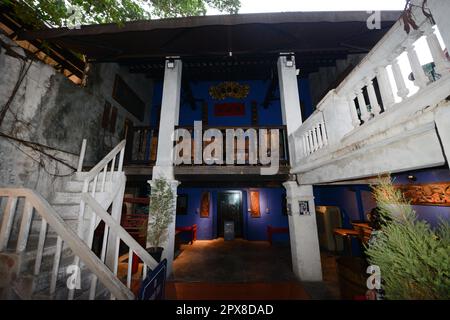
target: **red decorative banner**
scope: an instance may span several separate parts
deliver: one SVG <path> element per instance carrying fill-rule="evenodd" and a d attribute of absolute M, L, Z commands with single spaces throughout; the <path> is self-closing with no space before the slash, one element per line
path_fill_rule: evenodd
<path fill-rule="evenodd" d="M 243 103 L 223 103 L 219 104 L 214 105 L 214 115 L 218 117 L 225 116 L 244 116 L 245 114 L 245 107 Z"/>

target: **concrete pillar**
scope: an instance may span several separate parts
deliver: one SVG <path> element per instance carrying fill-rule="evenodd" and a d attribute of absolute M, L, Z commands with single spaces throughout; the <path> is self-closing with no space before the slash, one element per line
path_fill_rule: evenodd
<path fill-rule="evenodd" d="M 282 116 L 283 123 L 287 128 L 287 134 L 290 135 L 299 128 L 302 123 L 302 116 L 301 112 L 296 68 L 295 63 L 295 56 L 291 55 L 289 60 L 286 56 L 279 56 L 277 65 L 279 81 L 280 97 Z"/>
<path fill-rule="evenodd" d="M 450 12 L 450 1 L 436 0 L 428 0 L 427 5 L 431 12 L 438 28 L 440 32 L 444 42 L 447 49 L 450 48 L 450 18 L 449 20 Z M 419 2 L 422 3 L 422 1 Z"/>
<path fill-rule="evenodd" d="M 287 191 L 287 202 L 290 207 L 289 224 L 289 228 L 293 269 L 296 276 L 303 281 L 322 281 L 322 273 L 318 235 L 316 220 L 315 206 L 312 185 L 303 185 L 299 186 L 295 181 L 286 181 L 283 185 Z M 307 201 L 309 209 L 309 214 L 300 215 L 300 202 Z"/>
<path fill-rule="evenodd" d="M 175 126 L 178 125 L 180 102 L 181 87 L 182 65 L 181 60 L 177 59 L 172 60 L 168 59 L 166 62 L 164 77 L 162 101 L 161 107 L 156 164 L 153 168 L 152 179 L 147 182 L 152 186 L 153 180 L 164 178 L 171 186 L 174 197 L 174 201 L 176 204 L 177 187 L 180 183 L 174 178 L 173 155 L 173 142 Z M 162 259 L 167 259 L 167 276 L 171 275 L 174 255 L 175 231 L 176 205 L 174 206 L 173 215 L 173 221 L 168 228 L 168 236 L 166 241 L 162 246 L 164 249 Z"/>

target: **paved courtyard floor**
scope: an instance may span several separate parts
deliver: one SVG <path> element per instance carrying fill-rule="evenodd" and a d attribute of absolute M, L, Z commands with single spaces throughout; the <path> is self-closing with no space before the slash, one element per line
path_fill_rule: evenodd
<path fill-rule="evenodd" d="M 292 270 L 290 247 L 285 244 L 275 244 L 271 246 L 267 241 L 250 241 L 239 239 L 227 242 L 220 238 L 213 240 L 198 240 L 191 245 L 187 244 L 181 246 L 181 252 L 174 261 L 173 274 L 167 286 L 167 298 L 172 299 L 312 299 L 339 299 L 335 269 L 334 255 L 322 254 L 322 260 L 324 275 L 324 281 L 320 283 L 303 283 L 297 280 Z"/>

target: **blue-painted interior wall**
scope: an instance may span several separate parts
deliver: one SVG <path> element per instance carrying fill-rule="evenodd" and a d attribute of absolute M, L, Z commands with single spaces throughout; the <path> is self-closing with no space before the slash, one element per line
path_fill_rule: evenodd
<path fill-rule="evenodd" d="M 431 170 L 421 170 L 400 174 L 393 175 L 394 180 L 394 184 L 408 184 L 425 183 L 446 182 L 450 182 L 450 171 L 447 167 Z M 450 207 L 440 206 L 432 206 L 414 205 L 413 207 L 416 212 L 418 217 L 429 222 L 431 226 L 438 226 L 440 218 L 448 220 L 450 219 Z M 412 175 L 416 177 L 417 181 L 413 182 L 408 179 L 408 175 Z"/>
<path fill-rule="evenodd" d="M 189 83 L 194 97 L 197 99 L 206 101 L 208 105 L 208 126 L 251 126 L 251 105 L 252 101 L 256 101 L 258 105 L 258 125 L 282 125 L 282 116 L 279 95 L 279 89 L 277 85 L 274 95 L 275 98 L 266 109 L 262 106 L 267 90 L 270 85 L 270 81 L 256 80 L 243 80 L 237 82 L 241 84 L 247 84 L 251 87 L 248 96 L 244 99 L 227 98 L 223 100 L 215 100 L 209 94 L 209 88 L 220 83 L 220 81 L 198 81 Z M 181 99 L 179 122 L 179 126 L 188 126 L 193 125 L 194 121 L 198 121 L 202 120 L 202 111 L 201 102 L 197 102 L 196 108 L 192 109 L 191 105 Z M 226 103 L 229 102 L 239 102 L 245 104 L 245 115 L 241 116 L 226 116 L 216 117 L 214 114 L 214 105 L 220 103 Z M 313 112 L 308 79 L 298 78 L 299 95 L 304 113 L 303 118 L 306 119 Z M 150 122 L 152 126 L 158 126 L 157 115 L 161 104 L 163 83 L 160 81 L 154 83 L 154 90 L 151 117 Z M 182 89 L 182 98 L 184 93 Z"/>
<path fill-rule="evenodd" d="M 341 186 L 314 186 L 314 192 L 316 205 L 323 205 L 338 206 L 342 211 L 344 227 L 351 227 L 350 220 L 367 220 L 366 215 L 376 204 L 371 193 L 371 188 L 367 185 L 345 185 Z M 429 169 L 412 171 L 404 173 L 391 175 L 395 184 L 410 184 L 423 183 L 446 182 L 450 181 L 450 170 L 447 168 L 440 168 L 436 169 Z M 433 227 L 438 224 L 440 218 L 446 219 L 450 219 L 450 207 L 414 205 L 413 207 L 417 214 L 418 218 L 427 221 Z M 413 182 L 408 179 L 409 174 L 414 176 L 418 179 Z"/>
<path fill-rule="evenodd" d="M 244 238 L 250 240 L 267 240 L 266 231 L 268 225 L 276 227 L 288 227 L 288 217 L 282 213 L 282 197 L 285 197 L 285 192 L 283 188 L 254 188 L 248 189 L 202 188 L 186 188 L 180 187 L 177 194 L 186 194 L 188 198 L 188 207 L 186 215 L 177 215 L 176 220 L 176 226 L 189 226 L 197 223 L 197 239 L 202 240 L 216 239 L 217 235 L 217 198 L 219 192 L 230 191 L 240 191 L 242 195 L 242 204 L 243 228 Z M 248 211 L 249 195 L 249 191 L 260 191 L 260 205 L 261 217 L 257 218 L 251 217 Z M 210 216 L 207 218 L 201 218 L 199 214 L 201 195 L 205 191 L 211 192 Z M 288 241 L 288 234 L 276 234 L 273 239 L 276 241 Z"/>

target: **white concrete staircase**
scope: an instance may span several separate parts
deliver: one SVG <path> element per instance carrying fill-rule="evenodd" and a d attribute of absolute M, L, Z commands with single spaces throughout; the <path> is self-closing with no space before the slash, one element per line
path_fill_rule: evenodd
<path fill-rule="evenodd" d="M 125 140 L 118 144 L 101 162 L 88 172 L 79 171 L 64 185 L 63 190 L 56 193 L 49 203 L 33 190 L 21 188 L 0 188 L 0 222 L 0 299 L 133 299 L 134 295 L 131 289 L 131 263 L 128 263 L 125 274 L 118 275 L 119 263 L 119 254 L 123 254 L 118 245 L 121 240 L 128 248 L 127 254 L 136 253 L 145 263 L 142 276 L 144 277 L 148 267 L 153 268 L 157 263 L 120 225 L 123 195 L 126 181 L 122 168 Z M 102 220 L 105 224 L 101 252 L 95 253 L 91 250 L 95 229 Z M 73 271 L 78 271 L 79 286 L 71 287 L 67 284 L 76 283 Z M 82 150 L 80 164 L 85 154 Z"/>

